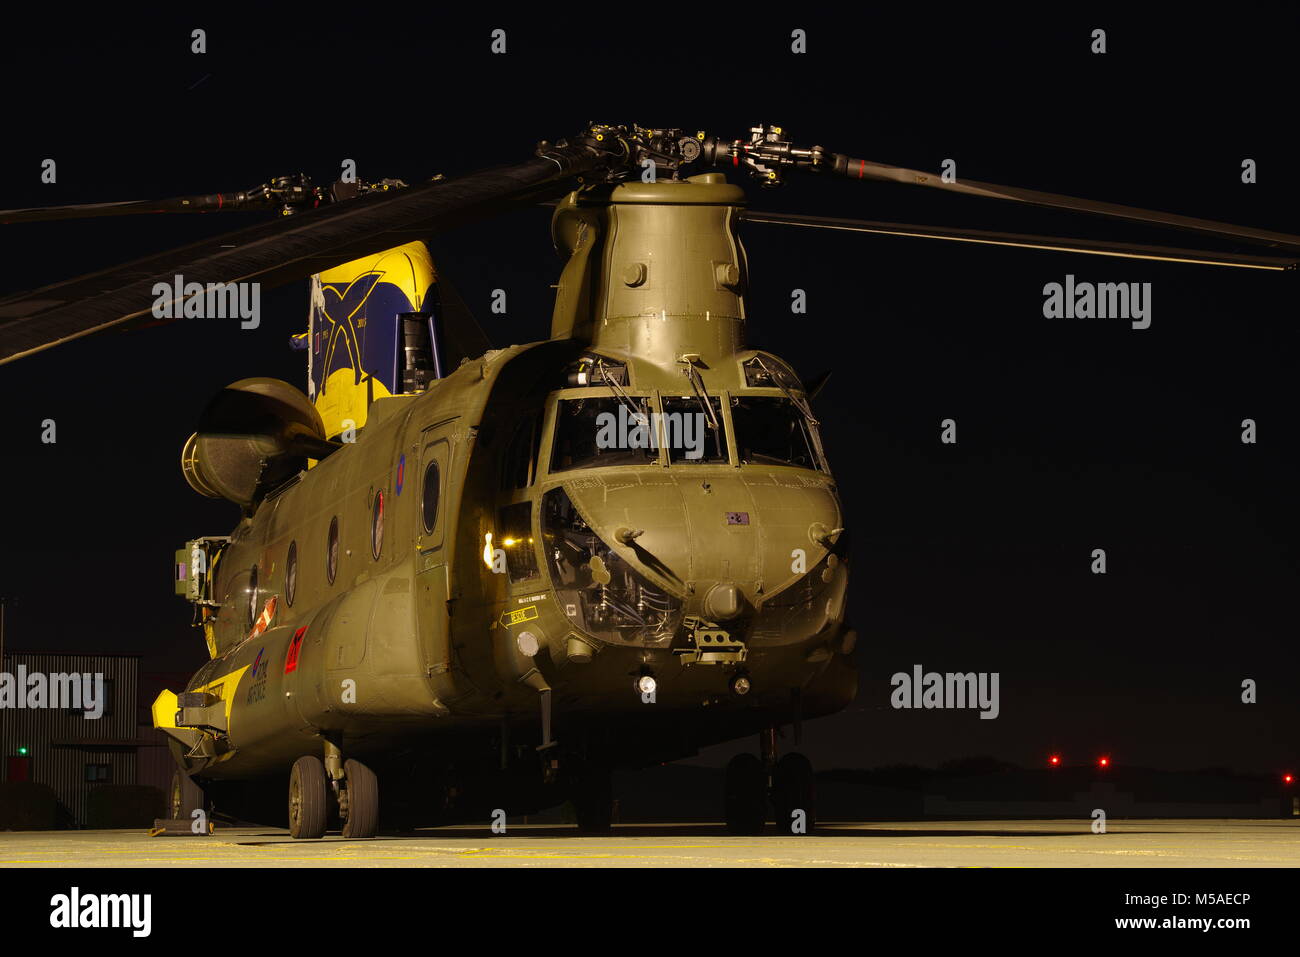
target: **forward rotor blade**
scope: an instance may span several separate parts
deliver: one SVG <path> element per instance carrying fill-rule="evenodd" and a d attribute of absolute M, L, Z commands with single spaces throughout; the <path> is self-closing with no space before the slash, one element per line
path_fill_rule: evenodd
<path fill-rule="evenodd" d="M 832 154 L 827 169 L 845 177 L 928 187 L 952 193 L 1004 200 L 1042 207 L 1060 209 L 1199 233 L 1264 246 L 1300 251 L 1300 236 L 1270 231 L 1051 193 L 966 180 L 947 182 L 935 174 L 877 163 L 840 154 Z"/>
<path fill-rule="evenodd" d="M 102 329 L 152 316 L 157 306 L 170 307 L 170 316 L 181 316 L 184 301 L 203 295 L 208 284 L 255 281 L 270 286 L 306 277 L 343 262 L 365 256 L 501 210 L 560 195 L 574 188 L 573 177 L 602 165 L 607 158 L 593 152 L 556 150 L 519 164 L 382 193 L 295 214 L 131 263 L 0 300 L 0 364 Z M 184 290 L 178 300 L 171 291 L 158 295 L 155 286 L 173 287 L 179 277 Z"/>
<path fill-rule="evenodd" d="M 1038 249 L 1104 256 L 1276 271 L 1295 270 L 1300 263 L 1300 250 L 1295 256 L 1276 257 L 1091 240 L 940 227 L 762 212 L 747 210 L 741 214 L 741 222 L 764 223 L 915 238 L 935 239 L 998 246 Z"/>

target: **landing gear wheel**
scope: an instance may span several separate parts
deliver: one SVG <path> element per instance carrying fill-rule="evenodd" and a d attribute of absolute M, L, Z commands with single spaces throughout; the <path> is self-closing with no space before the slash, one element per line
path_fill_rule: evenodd
<path fill-rule="evenodd" d="M 315 756 L 303 756 L 296 761 L 291 771 L 289 790 L 289 823 L 291 836 L 296 839 L 318 839 L 325 833 L 329 807 L 327 797 L 326 773 L 322 761 Z"/>
<path fill-rule="evenodd" d="M 761 760 L 753 754 L 741 754 L 734 757 L 727 766 L 725 775 L 724 796 L 724 813 L 728 832 L 737 835 L 756 835 L 762 833 L 766 817 L 767 789 L 766 773 Z"/>
<path fill-rule="evenodd" d="M 343 837 L 349 839 L 369 839 L 375 836 L 378 826 L 378 788 L 376 775 L 368 767 L 356 760 L 348 759 L 344 765 L 346 788 L 346 814 L 342 830 Z"/>
<path fill-rule="evenodd" d="M 168 810 L 170 819 L 192 821 L 194 810 L 203 810 L 206 816 L 208 810 L 206 797 L 203 791 L 188 773 L 178 768 L 174 773 L 169 796 Z"/>
<path fill-rule="evenodd" d="M 776 764 L 773 774 L 772 801 L 775 810 L 777 829 L 782 833 L 811 833 L 816 823 L 816 806 L 815 779 L 811 763 L 802 753 L 792 752 L 784 755 Z M 795 830 L 797 810 L 803 812 L 802 822 L 803 830 Z"/>
<path fill-rule="evenodd" d="M 584 770 L 581 777 L 576 783 L 571 795 L 579 829 L 586 833 L 607 833 L 612 829 L 613 817 L 613 787 L 611 769 L 602 767 L 592 767 Z"/>

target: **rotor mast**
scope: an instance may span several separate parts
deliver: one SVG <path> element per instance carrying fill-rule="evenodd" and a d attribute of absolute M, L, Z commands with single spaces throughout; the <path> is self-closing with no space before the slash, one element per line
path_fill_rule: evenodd
<path fill-rule="evenodd" d="M 743 347 L 747 269 L 745 254 L 736 229 L 745 197 L 742 189 L 726 182 L 721 173 L 705 173 L 688 179 L 594 187 L 572 193 L 557 207 L 552 226 L 556 247 L 570 257 L 558 284 L 551 338 L 573 338 L 610 353 L 638 357 L 666 370 L 676 370 L 683 355 L 696 355 L 707 365 L 730 357 Z"/>

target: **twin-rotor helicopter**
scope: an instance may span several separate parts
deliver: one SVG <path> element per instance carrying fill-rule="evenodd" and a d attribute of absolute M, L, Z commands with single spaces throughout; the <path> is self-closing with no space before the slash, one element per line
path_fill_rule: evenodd
<path fill-rule="evenodd" d="M 293 341 L 308 357 L 307 391 L 267 377 L 236 380 L 205 407 L 180 457 L 185 478 L 199 494 L 234 502 L 240 519 L 231 533 L 193 537 L 175 556 L 175 592 L 191 601 L 210 659 L 185 686 L 158 697 L 152 715 L 177 759 L 170 818 L 187 821 L 196 809 L 289 828 L 294 838 L 318 838 L 333 826 L 352 839 L 391 829 L 523 814 L 570 799 L 582 829 L 605 830 L 612 822 L 612 771 L 682 758 L 712 744 L 756 735 L 759 747 L 728 764 L 720 811 L 733 833 L 804 830 L 817 821 L 813 767 L 797 750 L 778 754 L 778 730 L 842 710 L 856 695 L 855 632 L 847 623 L 848 529 L 814 406 L 818 387 L 775 354 L 747 347 L 744 336 L 749 269 L 738 228 L 761 223 L 1269 270 L 1295 269 L 1300 237 L 907 170 L 792 143 L 779 127 L 759 126 L 739 140 L 692 131 L 592 124 L 577 137 L 542 144 L 522 163 L 410 186 L 395 180 L 318 187 L 292 176 L 244 193 L 0 212 L 0 223 L 94 215 L 263 207 L 292 215 L 121 267 L 0 301 L 0 363 L 106 328 L 153 322 L 158 298 L 177 317 L 193 299 L 241 283 L 271 284 L 312 277 L 309 327 Z M 1267 253 L 1235 253 L 755 212 L 727 171 L 773 187 L 792 171 L 900 183 L 1165 227 L 1267 248 Z M 433 263 L 423 238 L 503 209 L 552 202 L 554 245 L 565 258 L 547 341 L 492 350 Z"/>

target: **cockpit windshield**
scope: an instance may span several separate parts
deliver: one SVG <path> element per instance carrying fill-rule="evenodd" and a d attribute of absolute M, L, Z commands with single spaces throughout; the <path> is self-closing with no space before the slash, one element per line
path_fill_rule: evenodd
<path fill-rule="evenodd" d="M 812 431 L 816 426 L 786 397 L 745 395 L 732 397 L 731 410 L 738 454 L 741 464 L 787 465 L 810 469 L 821 469 L 820 460 L 814 450 L 817 446 L 816 438 Z"/>
<path fill-rule="evenodd" d="M 653 464 L 658 461 L 658 452 L 652 436 L 648 402 L 645 398 L 624 396 L 590 397 L 560 400 L 557 407 L 555 436 L 550 470 L 554 472 L 572 469 L 609 466 Z"/>
<path fill-rule="evenodd" d="M 661 440 L 666 446 L 670 464 L 726 464 L 728 460 L 726 431 L 719 400 L 715 398 L 691 397 L 662 397 Z"/>

